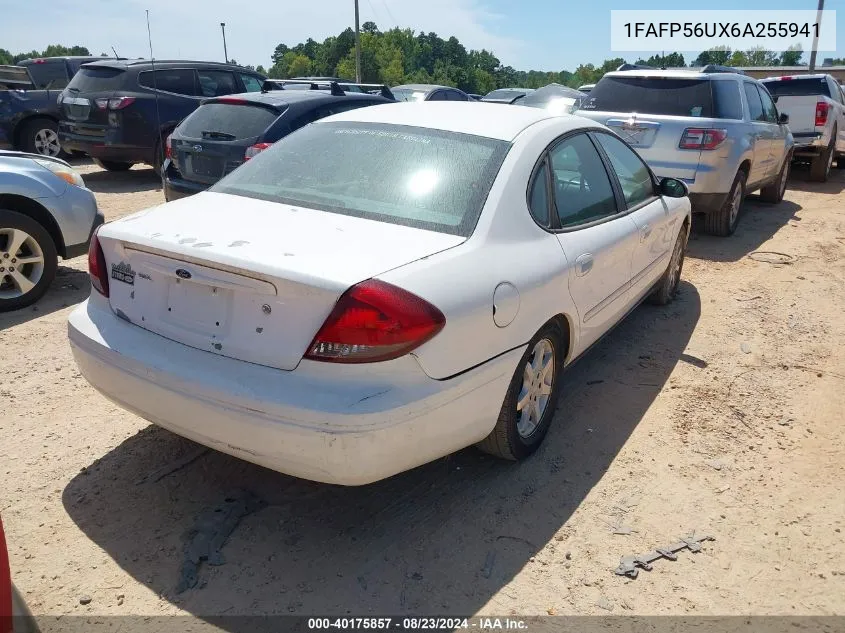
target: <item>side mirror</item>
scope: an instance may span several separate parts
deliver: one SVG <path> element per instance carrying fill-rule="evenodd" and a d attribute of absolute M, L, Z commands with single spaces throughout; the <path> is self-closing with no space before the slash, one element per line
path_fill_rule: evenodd
<path fill-rule="evenodd" d="M 778 120 L 779 124 L 784 125 L 788 124 L 789 120 L 789 115 L 786 113 L 780 113 L 779 116 Z"/>
<path fill-rule="evenodd" d="M 681 180 L 674 178 L 664 178 L 660 180 L 659 187 L 660 194 L 667 197 L 676 198 L 682 198 L 688 196 L 689 192 L 687 185 Z"/>

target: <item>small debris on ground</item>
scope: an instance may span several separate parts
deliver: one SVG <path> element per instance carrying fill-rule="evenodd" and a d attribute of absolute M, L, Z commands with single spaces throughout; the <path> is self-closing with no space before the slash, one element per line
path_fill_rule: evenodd
<path fill-rule="evenodd" d="M 82 605 L 87 605 L 91 603 L 93 598 L 87 595 L 84 595 L 79 598 L 79 603 Z"/>
<path fill-rule="evenodd" d="M 612 611 L 614 608 L 613 604 L 609 600 L 602 596 L 597 600 L 596 605 L 600 608 L 607 611 Z"/>

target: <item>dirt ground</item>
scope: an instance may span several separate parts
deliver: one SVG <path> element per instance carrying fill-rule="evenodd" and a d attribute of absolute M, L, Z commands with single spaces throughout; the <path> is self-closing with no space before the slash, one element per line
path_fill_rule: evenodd
<path fill-rule="evenodd" d="M 519 465 L 504 463 L 470 449 L 377 484 L 351 489 L 299 481 L 197 446 L 117 408 L 93 390 L 76 371 L 66 339 L 66 316 L 89 292 L 84 257 L 64 262 L 48 295 L 33 309 L 0 316 L 3 370 L 0 374 L 0 508 L 6 528 L 14 580 L 43 623 L 68 615 L 143 614 L 396 614 L 845 614 L 845 442 L 841 439 L 845 406 L 845 170 L 823 185 L 807 182 L 806 171 L 795 170 L 784 202 L 773 207 L 748 199 L 737 235 L 724 240 L 693 233 L 679 297 L 669 308 L 641 307 L 567 374 L 554 425 L 538 455 Z M 225 565 L 200 567 L 197 587 L 177 594 L 185 543 L 199 515 L 247 491 L 261 499 L 264 507 L 243 518 L 224 546 Z M 109 220 L 164 201 L 150 169 L 113 175 L 84 165 L 85 178 Z M 683 553 L 632 580 L 613 575 L 621 556 L 648 551 L 692 532 L 715 537 L 699 554 Z"/>

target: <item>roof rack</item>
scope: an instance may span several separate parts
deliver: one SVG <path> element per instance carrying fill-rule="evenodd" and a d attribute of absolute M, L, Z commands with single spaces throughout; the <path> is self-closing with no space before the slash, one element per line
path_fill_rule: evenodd
<path fill-rule="evenodd" d="M 745 75 L 743 71 L 737 68 L 726 66 L 714 64 L 709 64 L 700 69 L 700 73 L 731 73 Z"/>
<path fill-rule="evenodd" d="M 366 90 L 368 94 L 374 94 L 376 90 L 383 97 L 392 100 L 396 99 L 386 84 L 374 84 L 347 82 L 316 80 L 271 79 L 266 79 L 262 86 L 262 92 L 267 92 L 273 90 L 284 89 L 284 85 L 290 84 L 303 85 L 309 85 L 311 90 L 329 90 L 333 96 L 344 96 L 348 91 L 344 89 L 352 86 L 361 88 Z"/>

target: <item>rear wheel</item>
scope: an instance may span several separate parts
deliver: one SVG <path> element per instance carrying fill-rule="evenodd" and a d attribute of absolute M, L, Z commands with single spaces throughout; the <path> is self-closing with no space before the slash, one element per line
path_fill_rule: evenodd
<path fill-rule="evenodd" d="M 130 162 L 124 162 L 105 160 L 97 159 L 93 159 L 96 164 L 103 169 L 113 172 L 120 172 L 129 170 L 134 164 Z"/>
<path fill-rule="evenodd" d="M 717 210 L 706 214 L 704 225 L 705 231 L 709 234 L 719 236 L 728 236 L 734 233 L 739 220 L 741 206 L 745 196 L 745 185 L 747 174 L 741 169 L 737 174 L 727 197 L 721 207 Z"/>
<path fill-rule="evenodd" d="M 836 158 L 835 167 L 838 169 L 845 169 L 845 154 L 841 155 L 840 155 Z"/>
<path fill-rule="evenodd" d="M 55 275 L 57 267 L 57 256 L 56 247 L 51 237 L 43 226 L 28 216 L 9 210 L 0 209 L 0 312 L 19 309 L 30 305 L 39 299 L 47 290 Z"/>
<path fill-rule="evenodd" d="M 833 139 L 828 147 L 823 150 L 821 154 L 813 158 L 810 167 L 810 180 L 817 182 L 827 182 L 833 162 L 835 151 L 835 144 L 836 132 L 834 129 Z"/>
<path fill-rule="evenodd" d="M 765 187 L 761 189 L 760 196 L 761 200 L 768 203 L 777 203 L 781 202 L 784 196 L 788 180 L 791 163 L 791 153 L 785 159 L 781 169 L 776 180 Z"/>
<path fill-rule="evenodd" d="M 60 146 L 58 136 L 58 124 L 50 118 L 36 118 L 25 122 L 22 127 L 20 134 L 20 144 L 24 151 L 51 157 L 61 157 L 65 155 Z"/>
<path fill-rule="evenodd" d="M 476 445 L 482 450 L 503 459 L 518 460 L 528 457 L 539 447 L 547 432 L 555 411 L 565 350 L 563 333 L 557 324 L 552 323 L 544 327 L 531 341 L 512 378 L 495 427 L 488 437 Z"/>

